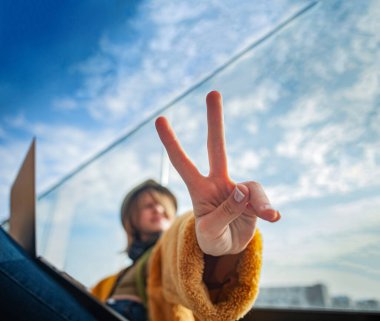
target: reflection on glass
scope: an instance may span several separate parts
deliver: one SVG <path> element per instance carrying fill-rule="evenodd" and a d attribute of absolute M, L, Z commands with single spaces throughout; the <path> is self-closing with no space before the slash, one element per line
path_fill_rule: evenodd
<path fill-rule="evenodd" d="M 275 224 L 260 222 L 265 244 L 261 291 L 255 306 L 361 309 L 380 309 L 380 216 L 380 120 L 379 103 L 380 3 L 376 1 L 337 1 L 322 1 L 314 8 L 222 70 L 177 102 L 168 110 L 175 129 L 185 149 L 203 173 L 207 175 L 208 165 L 206 157 L 204 99 L 207 92 L 216 88 L 224 94 L 226 132 L 231 177 L 237 181 L 252 179 L 262 182 L 275 206 L 283 213 L 283 219 Z M 116 271 L 124 264 L 124 237 L 118 218 L 120 201 L 127 190 L 145 178 L 164 179 L 179 198 L 181 212 L 191 207 L 186 188 L 173 168 L 165 170 L 167 162 L 155 133 L 152 120 L 39 201 L 40 250 L 49 258 L 88 286 L 103 276 Z"/>

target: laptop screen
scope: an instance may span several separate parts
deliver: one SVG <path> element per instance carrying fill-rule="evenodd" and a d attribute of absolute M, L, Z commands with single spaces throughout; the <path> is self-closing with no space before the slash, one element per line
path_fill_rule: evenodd
<path fill-rule="evenodd" d="M 10 210 L 9 233 L 31 256 L 35 257 L 36 253 L 35 224 L 35 210 L 36 206 L 35 183 L 35 139 L 33 139 L 28 151 L 15 179 L 11 188 L 10 197 Z"/>

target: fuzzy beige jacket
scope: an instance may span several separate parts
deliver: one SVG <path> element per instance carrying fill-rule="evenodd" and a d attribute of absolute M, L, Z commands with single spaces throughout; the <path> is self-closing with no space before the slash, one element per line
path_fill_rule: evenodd
<path fill-rule="evenodd" d="M 147 291 L 148 295 L 148 305 L 150 321 L 190 321 L 194 320 L 207 321 L 236 320 L 244 316 L 251 308 L 258 293 L 259 281 L 262 258 L 262 242 L 260 233 L 256 231 L 254 237 L 244 251 L 238 255 L 219 257 L 211 257 L 204 254 L 198 246 L 195 233 L 195 220 L 192 212 L 179 217 L 168 231 L 164 233 L 154 248 L 149 262 Z M 94 294 L 100 293 L 102 289 L 98 287 Z"/>

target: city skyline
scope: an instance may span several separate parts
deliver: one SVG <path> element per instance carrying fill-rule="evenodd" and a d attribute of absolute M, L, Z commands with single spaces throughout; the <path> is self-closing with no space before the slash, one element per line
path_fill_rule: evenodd
<path fill-rule="evenodd" d="M 260 287 L 259 294 L 254 306 L 259 307 L 266 307 L 305 308 L 312 308 L 317 309 L 324 308 L 368 310 L 380 310 L 380 301 L 375 298 L 364 298 L 352 300 L 351 297 L 342 293 L 338 295 L 332 295 L 326 285 L 322 283 L 317 284 L 292 286 L 284 287 Z"/>

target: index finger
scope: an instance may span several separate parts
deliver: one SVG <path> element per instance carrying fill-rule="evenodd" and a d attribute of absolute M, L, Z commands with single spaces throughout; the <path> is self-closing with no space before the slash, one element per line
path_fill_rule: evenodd
<path fill-rule="evenodd" d="M 167 152 L 171 162 L 187 185 L 192 185 L 192 182 L 201 176 L 201 175 L 196 167 L 187 155 L 181 146 L 172 128 L 166 118 L 161 116 L 157 119 L 155 123 L 158 134 Z"/>

